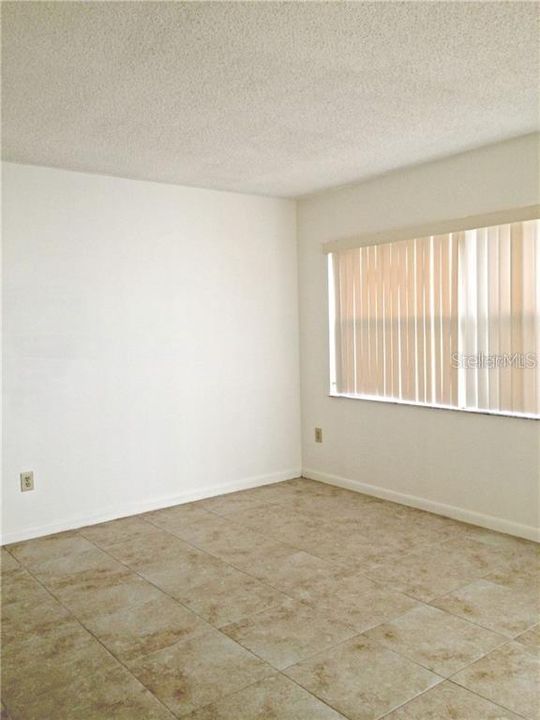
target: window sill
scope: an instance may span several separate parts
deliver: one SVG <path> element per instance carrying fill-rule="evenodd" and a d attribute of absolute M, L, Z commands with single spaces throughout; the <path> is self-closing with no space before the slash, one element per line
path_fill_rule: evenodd
<path fill-rule="evenodd" d="M 487 415 L 497 417 L 506 417 L 525 420 L 540 420 L 540 416 L 531 414 L 517 413 L 511 413 L 507 411 L 500 411 L 469 408 L 463 408 L 452 406 L 433 404 L 429 404 L 418 402 L 378 396 L 345 394 L 330 392 L 328 396 L 331 398 L 338 398 L 350 400 L 356 400 L 404 406 L 410 406 L 422 408 L 473 414 L 480 415 Z"/>

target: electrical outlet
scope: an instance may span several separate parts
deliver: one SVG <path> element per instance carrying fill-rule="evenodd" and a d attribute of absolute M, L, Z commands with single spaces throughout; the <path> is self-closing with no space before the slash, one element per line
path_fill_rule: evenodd
<path fill-rule="evenodd" d="M 317 427 L 315 429 L 315 442 L 318 443 L 322 443 L 323 441 L 323 433 L 321 428 Z"/>
<path fill-rule="evenodd" d="M 24 472 L 20 474 L 21 492 L 34 491 L 34 477 L 32 471 L 27 471 L 29 472 Z"/>

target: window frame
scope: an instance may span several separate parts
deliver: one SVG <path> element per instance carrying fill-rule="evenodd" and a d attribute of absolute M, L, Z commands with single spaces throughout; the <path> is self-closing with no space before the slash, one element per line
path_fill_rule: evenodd
<path fill-rule="evenodd" d="M 333 254 L 338 249 L 329 249 L 327 253 L 327 273 L 328 331 L 328 378 L 329 384 L 328 397 L 349 400 L 358 400 L 404 406 L 410 406 L 431 409 L 470 413 L 478 415 L 488 415 L 496 417 L 507 417 L 528 420 L 540 420 L 540 414 L 488 408 L 480 408 L 457 405 L 449 405 L 432 402 L 418 401 L 382 395 L 374 395 L 362 393 L 357 394 L 337 391 L 336 355 L 337 351 L 335 329 L 335 315 L 336 311 L 335 302 L 335 287 L 333 265 Z M 397 239 L 389 242 L 400 242 Z M 540 358 L 536 359 L 540 362 Z"/>

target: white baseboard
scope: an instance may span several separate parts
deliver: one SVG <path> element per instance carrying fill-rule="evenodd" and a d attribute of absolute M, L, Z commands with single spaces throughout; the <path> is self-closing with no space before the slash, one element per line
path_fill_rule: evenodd
<path fill-rule="evenodd" d="M 105 508 L 95 513 L 68 518 L 55 522 L 39 526 L 3 533 L 1 539 L 2 545 L 40 537 L 55 533 L 79 528 L 112 520 L 207 498 L 240 490 L 248 489 L 300 477 L 301 469 L 290 469 L 266 475 L 257 476 L 203 488 L 173 496 L 149 499 L 116 507 Z"/>
<path fill-rule="evenodd" d="M 126 504 L 121 507 L 109 507 L 94 513 L 78 516 L 47 524 L 5 533 L 2 536 L 0 545 L 8 544 L 103 522 L 232 492 L 274 483 L 301 476 L 372 496 L 413 507 L 489 529 L 540 542 L 540 529 L 501 518 L 403 493 L 355 480 L 310 469 L 305 467 L 302 471 L 298 469 L 287 470 L 267 475 L 257 476 L 187 492 L 176 495 Z"/>
<path fill-rule="evenodd" d="M 540 529 L 495 516 L 491 516 L 466 509 L 399 492 L 359 481 L 305 468 L 301 471 L 304 477 L 365 494 L 409 506 L 482 527 L 523 538 L 540 543 Z"/>

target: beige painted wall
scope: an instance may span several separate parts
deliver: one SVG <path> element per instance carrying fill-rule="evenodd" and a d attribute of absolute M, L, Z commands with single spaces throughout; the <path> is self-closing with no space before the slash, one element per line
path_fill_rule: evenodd
<path fill-rule="evenodd" d="M 321 243 L 357 234 L 504 209 L 539 202 L 538 136 L 532 135 L 385 175 L 360 184 L 323 193 L 298 201 L 302 420 L 304 473 L 312 477 L 341 483 L 383 496 L 528 537 L 535 537 L 539 518 L 539 468 L 540 422 L 536 421 L 328 397 L 327 261 L 321 250 Z M 313 427 L 323 427 L 324 443 L 314 444 Z"/>

